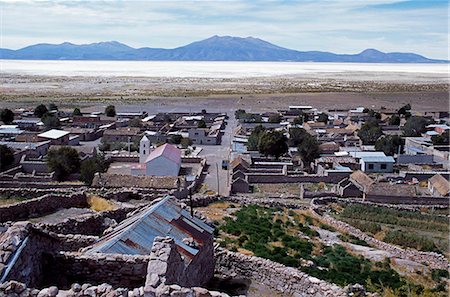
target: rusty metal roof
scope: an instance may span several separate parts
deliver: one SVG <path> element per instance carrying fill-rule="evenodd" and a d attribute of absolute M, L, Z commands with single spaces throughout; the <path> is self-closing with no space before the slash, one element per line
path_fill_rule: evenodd
<path fill-rule="evenodd" d="M 189 212 L 181 208 L 172 196 L 167 196 L 162 200 L 125 220 L 115 227 L 113 231 L 102 238 L 94 244 L 85 249 L 85 253 L 108 253 L 138 255 L 150 255 L 155 236 L 168 236 L 174 239 L 180 253 L 185 256 L 185 261 L 189 261 L 197 254 L 198 250 L 185 244 L 182 240 L 185 238 L 192 238 L 201 247 L 212 235 L 214 229 L 196 217 L 191 217 Z"/>

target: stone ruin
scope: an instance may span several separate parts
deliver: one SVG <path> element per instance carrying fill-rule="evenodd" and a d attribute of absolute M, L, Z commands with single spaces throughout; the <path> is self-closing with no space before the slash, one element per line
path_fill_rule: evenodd
<path fill-rule="evenodd" d="M 116 209 L 67 218 L 57 223 L 39 222 L 36 218 L 63 208 L 87 206 L 87 194 L 78 192 L 52 193 L 43 191 L 35 194 L 36 198 L 19 203 L 0 207 L 0 296 L 46 297 L 55 296 L 120 296 L 127 297 L 180 296 L 205 297 L 230 295 L 218 291 L 207 289 L 213 276 L 219 276 L 225 279 L 245 279 L 262 284 L 286 296 L 348 296 L 356 291 L 364 295 L 362 287 L 342 288 L 310 276 L 296 269 L 256 257 L 251 257 L 214 247 L 213 229 L 205 217 L 195 211 L 191 214 L 190 209 L 173 197 L 154 196 L 152 202 L 149 195 L 145 195 L 145 202 L 133 205 L 125 204 Z M 127 200 L 126 193 L 104 192 L 104 197 L 119 197 L 122 202 Z M 130 199 L 136 199 L 136 193 L 130 193 Z M 201 200 L 194 204 L 204 204 Z"/>

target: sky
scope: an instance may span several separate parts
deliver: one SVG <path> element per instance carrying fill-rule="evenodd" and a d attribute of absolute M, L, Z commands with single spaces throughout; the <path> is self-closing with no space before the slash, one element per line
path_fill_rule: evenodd
<path fill-rule="evenodd" d="M 449 23 L 449 5 L 447 0 L 415 0 L 409 1 L 387 0 L 303 0 L 281 1 L 230 0 L 216 1 L 155 1 L 151 0 L 143 1 L 123 0 L 63 1 L 0 0 L 0 48 L 16 49 L 38 43 L 56 43 L 69 42 L 80 44 L 115 40 L 134 47 L 146 47 L 173 48 L 216 35 L 224 35 L 245 37 L 250 36 L 260 38 L 280 46 L 302 51 L 315 50 L 354 54 L 368 48 L 374 48 L 386 52 L 414 52 L 431 58 L 448 59 Z"/>

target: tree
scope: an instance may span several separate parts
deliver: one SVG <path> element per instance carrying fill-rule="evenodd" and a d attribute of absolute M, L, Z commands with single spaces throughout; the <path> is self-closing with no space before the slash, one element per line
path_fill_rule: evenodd
<path fill-rule="evenodd" d="M 206 109 L 202 109 L 201 112 L 202 114 L 206 114 L 207 113 Z"/>
<path fill-rule="evenodd" d="M 82 162 L 81 161 L 80 172 L 80 180 L 84 182 L 87 185 L 91 185 L 96 172 L 102 172 L 100 173 L 106 172 L 107 168 L 108 168 L 109 164 L 106 160 L 103 155 L 97 155 L 97 156 L 87 159 Z"/>
<path fill-rule="evenodd" d="M 298 152 L 305 166 L 306 164 L 309 169 L 309 164 L 315 160 L 319 155 L 319 145 L 315 137 L 311 135 L 308 133 L 306 133 L 301 141 L 298 145 L 297 148 L 298 148 Z"/>
<path fill-rule="evenodd" d="M 251 151 L 258 150 L 258 147 L 261 135 L 266 131 L 265 127 L 261 125 L 257 125 L 253 130 L 248 140 L 247 145 L 247 149 Z"/>
<path fill-rule="evenodd" d="M 0 111 L 0 120 L 4 122 L 5 124 L 9 124 L 13 122 L 14 118 L 14 113 L 9 109 L 5 108 Z"/>
<path fill-rule="evenodd" d="M 109 105 L 105 108 L 105 112 L 106 116 L 111 117 L 115 117 L 116 115 L 116 110 L 114 105 Z"/>
<path fill-rule="evenodd" d="M 400 136 L 394 135 L 389 135 L 381 137 L 375 142 L 375 149 L 378 151 L 383 151 L 386 155 L 390 155 L 392 156 L 396 153 L 398 152 L 398 148 L 402 145 L 402 139 Z"/>
<path fill-rule="evenodd" d="M 447 130 L 440 135 L 435 135 L 431 137 L 431 139 L 434 145 L 449 145 L 449 134 L 450 130 Z"/>
<path fill-rule="evenodd" d="M 358 133 L 359 138 L 362 140 L 363 144 L 375 144 L 376 140 L 382 135 L 383 135 L 382 131 L 378 124 L 379 123 L 375 120 L 367 120 L 362 126 Z"/>
<path fill-rule="evenodd" d="M 76 107 L 78 108 L 74 108 L 73 115 L 74 116 L 82 116 L 82 114 L 80 108 Z"/>
<path fill-rule="evenodd" d="M 282 132 L 278 131 L 268 131 L 270 132 L 265 132 L 261 135 L 258 147 L 259 152 L 267 156 L 273 156 L 277 159 L 288 151 L 287 138 Z"/>
<path fill-rule="evenodd" d="M 302 125 L 304 122 L 304 118 L 301 116 L 297 116 L 299 117 L 294 118 L 293 123 L 295 125 Z"/>
<path fill-rule="evenodd" d="M 176 135 L 172 135 L 170 139 L 170 142 L 173 144 L 180 144 L 183 138 L 181 135 L 174 134 Z"/>
<path fill-rule="evenodd" d="M 246 114 L 246 111 L 242 109 L 239 109 L 235 111 L 235 117 L 236 119 L 240 119 L 242 115 Z"/>
<path fill-rule="evenodd" d="M 14 154 L 12 150 L 13 149 L 11 149 L 5 145 L 0 145 L 0 169 L 2 170 L 6 169 L 9 166 L 14 162 Z"/>
<path fill-rule="evenodd" d="M 142 127 L 142 122 L 140 118 L 134 117 L 136 118 L 131 119 L 129 122 L 129 127 L 138 127 L 138 128 Z"/>
<path fill-rule="evenodd" d="M 296 147 L 302 142 L 307 135 L 310 135 L 305 129 L 301 128 L 291 128 L 289 131 L 289 140 L 288 142 L 289 146 Z"/>
<path fill-rule="evenodd" d="M 268 122 L 271 123 L 280 123 L 282 119 L 281 115 L 279 114 L 271 114 L 268 119 Z"/>
<path fill-rule="evenodd" d="M 51 103 L 48 105 L 48 109 L 49 111 L 56 110 L 57 112 L 58 108 L 57 105 L 53 103 Z"/>
<path fill-rule="evenodd" d="M 403 127 L 403 135 L 406 137 L 414 137 L 422 135 L 420 134 L 426 131 L 426 126 L 428 125 L 429 121 L 423 117 L 419 116 L 411 116 L 406 122 L 404 126 Z"/>
<path fill-rule="evenodd" d="M 49 149 L 47 156 L 47 164 L 50 169 L 55 172 L 55 175 L 58 181 L 62 181 L 68 179 L 69 175 L 77 172 L 80 168 L 80 159 L 77 151 L 73 148 L 64 146 L 66 147 L 61 147 L 57 149 Z"/>
<path fill-rule="evenodd" d="M 180 143 L 183 149 L 184 148 L 188 148 L 188 146 L 192 144 L 192 140 L 189 138 L 182 138 L 180 142 Z"/>
<path fill-rule="evenodd" d="M 397 115 L 392 115 L 389 119 L 389 125 L 393 125 L 397 126 L 400 125 L 400 117 Z"/>
<path fill-rule="evenodd" d="M 206 124 L 204 120 L 202 119 L 198 121 L 198 128 L 206 128 Z"/>
<path fill-rule="evenodd" d="M 48 111 L 47 107 L 43 104 L 41 104 L 37 106 L 34 111 L 34 115 L 37 117 L 42 118 Z"/>
<path fill-rule="evenodd" d="M 50 128 L 56 128 L 60 127 L 60 122 L 58 117 L 49 113 L 46 113 L 41 119 L 45 126 L 45 127 Z"/>
<path fill-rule="evenodd" d="M 317 121 L 319 122 L 328 123 L 328 114 L 324 113 L 320 113 L 322 114 L 319 114 Z"/>
<path fill-rule="evenodd" d="M 397 113 L 400 115 L 404 115 L 406 116 L 409 112 L 410 114 L 411 106 L 410 104 L 406 104 L 406 105 L 400 108 Z"/>

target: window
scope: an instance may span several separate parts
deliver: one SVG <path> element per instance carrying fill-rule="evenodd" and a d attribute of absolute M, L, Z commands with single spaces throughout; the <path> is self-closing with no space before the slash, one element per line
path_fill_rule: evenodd
<path fill-rule="evenodd" d="M 382 170 L 386 170 L 387 168 L 387 164 L 381 164 L 381 168 Z"/>
<path fill-rule="evenodd" d="M 374 168 L 374 164 L 368 164 L 368 168 L 369 170 L 373 170 Z"/>
<path fill-rule="evenodd" d="M 146 151 L 144 149 L 143 152 L 144 156 L 146 153 Z"/>

